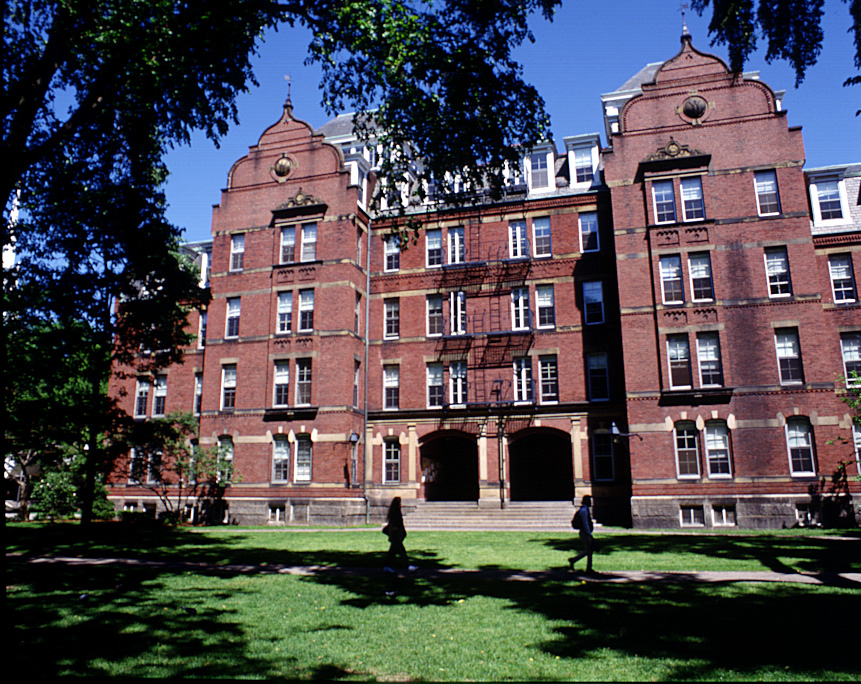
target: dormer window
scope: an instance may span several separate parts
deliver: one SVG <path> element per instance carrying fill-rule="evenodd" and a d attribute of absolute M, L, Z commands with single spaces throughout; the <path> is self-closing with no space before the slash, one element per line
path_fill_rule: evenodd
<path fill-rule="evenodd" d="M 530 155 L 530 187 L 534 189 L 549 188 L 548 156 L 545 152 Z"/>
<path fill-rule="evenodd" d="M 567 154 L 567 160 L 569 171 L 570 187 L 580 191 L 587 190 L 592 187 L 598 174 L 600 142 L 598 134 L 587 134 L 585 135 L 571 136 L 564 138 Z"/>
<path fill-rule="evenodd" d="M 851 219 L 844 177 L 832 174 L 825 176 L 810 176 L 810 196 L 813 222 L 815 227 L 824 227 L 839 226 L 851 223 Z"/>

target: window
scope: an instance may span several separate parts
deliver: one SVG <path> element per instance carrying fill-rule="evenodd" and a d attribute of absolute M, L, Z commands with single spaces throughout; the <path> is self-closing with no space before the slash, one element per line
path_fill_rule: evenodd
<path fill-rule="evenodd" d="M 559 399 L 558 369 L 557 358 L 555 355 L 539 356 L 540 394 L 541 403 L 557 403 Z"/>
<path fill-rule="evenodd" d="M 683 178 L 680 182 L 684 221 L 695 221 L 704 219 L 704 205 L 701 178 L 697 177 L 693 178 Z"/>
<path fill-rule="evenodd" d="M 714 527 L 725 526 L 735 526 L 736 522 L 735 507 L 731 505 L 712 505 L 712 523 Z"/>
<path fill-rule="evenodd" d="M 359 406 L 359 402 L 360 374 L 361 366 L 360 362 L 354 360 L 354 367 L 353 390 L 353 399 L 352 404 L 355 409 Z"/>
<path fill-rule="evenodd" d="M 401 459 L 401 446 L 396 440 L 386 440 L 384 444 L 384 483 L 389 484 L 396 484 L 400 482 Z"/>
<path fill-rule="evenodd" d="M 362 296 L 358 291 L 355 296 L 354 319 L 354 332 L 357 336 L 361 334 L 361 318 Z"/>
<path fill-rule="evenodd" d="M 201 349 L 205 347 L 206 332 L 207 326 L 207 313 L 202 311 L 199 315 L 198 345 L 197 347 Z"/>
<path fill-rule="evenodd" d="M 280 236 L 280 263 L 292 263 L 295 259 L 295 248 L 296 230 L 294 226 L 281 228 Z"/>
<path fill-rule="evenodd" d="M 710 264 L 710 256 L 706 253 L 689 255 L 688 261 L 692 296 L 693 301 L 710 301 L 714 299 L 712 279 L 712 274 Z"/>
<path fill-rule="evenodd" d="M 440 295 L 427 296 L 427 336 L 437 336 L 443 334 L 443 297 Z"/>
<path fill-rule="evenodd" d="M 274 365 L 274 406 L 279 407 L 283 407 L 288 405 L 289 386 L 289 361 L 276 361 Z"/>
<path fill-rule="evenodd" d="M 385 324 L 384 337 L 388 339 L 399 338 L 399 299 L 393 298 L 384 300 L 384 314 Z"/>
<path fill-rule="evenodd" d="M 548 257 L 552 255 L 551 226 L 549 217 L 541 217 L 533 220 L 533 235 L 534 257 Z"/>
<path fill-rule="evenodd" d="M 698 432 L 694 422 L 676 422 L 674 432 L 677 473 L 678 478 L 698 478 L 700 474 L 699 469 Z"/>
<path fill-rule="evenodd" d="M 428 267 L 436 267 L 442 265 L 442 232 L 440 229 L 426 230 L 426 255 Z"/>
<path fill-rule="evenodd" d="M 681 257 L 678 255 L 660 256 L 660 272 L 663 304 L 669 305 L 684 304 L 684 297 L 682 278 Z"/>
<path fill-rule="evenodd" d="M 700 527 L 704 526 L 704 512 L 702 506 L 680 506 L 680 525 L 683 527 Z"/>
<path fill-rule="evenodd" d="M 301 261 L 306 262 L 316 260 L 317 232 L 317 223 L 302 224 Z"/>
<path fill-rule="evenodd" d="M 577 184 L 587 183 L 591 183 L 594 175 L 592 157 L 592 150 L 589 148 L 579 148 L 574 150 L 574 155 L 575 179 Z"/>
<path fill-rule="evenodd" d="M 721 421 L 708 421 L 704 429 L 704 437 L 708 470 L 709 477 L 731 477 L 730 462 L 729 431 L 725 422 Z"/>
<path fill-rule="evenodd" d="M 829 256 L 829 270 L 832 287 L 834 302 L 839 304 L 844 303 L 851 303 L 856 301 L 856 295 L 851 257 L 849 254 L 838 254 Z"/>
<path fill-rule="evenodd" d="M 297 436 L 295 444 L 295 471 L 294 482 L 310 482 L 312 479 L 312 443 L 309 436 Z"/>
<path fill-rule="evenodd" d="M 554 285 L 540 285 L 536 287 L 536 296 L 538 319 L 538 327 L 545 328 L 550 328 L 555 326 Z"/>
<path fill-rule="evenodd" d="M 427 365 L 427 377 L 428 407 L 439 407 L 443 405 L 444 401 L 444 392 L 443 363 L 433 363 Z"/>
<path fill-rule="evenodd" d="M 235 451 L 233 438 L 229 435 L 222 435 L 218 437 L 218 443 L 219 459 L 225 461 L 229 462 L 233 461 Z"/>
<path fill-rule="evenodd" d="M 239 333 L 239 328 L 241 304 L 241 299 L 237 297 L 227 299 L 227 311 L 225 337 L 230 338 L 238 337 Z"/>
<path fill-rule="evenodd" d="M 821 221 L 831 221 L 843 219 L 843 214 L 840 193 L 840 182 L 837 180 L 821 180 L 816 182 L 815 187 L 815 203 L 818 208 Z"/>
<path fill-rule="evenodd" d="M 604 323 L 603 290 L 602 281 L 588 281 L 583 283 L 584 313 L 584 321 L 587 325 Z"/>
<path fill-rule="evenodd" d="M 455 335 L 461 335 L 466 334 L 467 330 L 466 297 L 465 292 L 452 292 L 450 295 L 450 315 L 451 329 L 450 334 Z"/>
<path fill-rule="evenodd" d="M 129 482 L 133 484 L 139 484 L 143 483 L 151 485 L 160 482 L 161 471 L 161 454 L 157 453 L 147 453 L 138 449 L 132 448 L 130 454 Z"/>
<path fill-rule="evenodd" d="M 612 434 L 604 433 L 592 433 L 592 479 L 598 481 L 608 481 L 615 479 L 614 469 L 613 446 Z"/>
<path fill-rule="evenodd" d="M 607 354 L 603 352 L 587 353 L 587 377 L 589 396 L 589 401 L 605 401 L 609 399 L 609 388 L 608 365 Z"/>
<path fill-rule="evenodd" d="M 531 187 L 536 188 L 545 188 L 549 186 L 548 166 L 546 154 L 535 154 L 530 157 L 531 179 Z"/>
<path fill-rule="evenodd" d="M 526 226 L 524 222 L 520 221 L 510 223 L 509 228 L 509 258 L 522 258 L 528 256 L 528 243 L 527 239 Z"/>
<path fill-rule="evenodd" d="M 861 426 L 853 422 L 852 426 L 852 430 L 855 454 L 856 462 L 856 470 L 861 471 Z"/>
<path fill-rule="evenodd" d="M 395 365 L 386 365 L 383 369 L 383 384 L 384 388 L 383 407 L 388 410 L 399 409 L 399 366 Z"/>
<path fill-rule="evenodd" d="M 311 405 L 312 393 L 312 363 L 311 359 L 297 359 L 296 364 L 296 385 L 295 402 L 297 406 L 306 406 Z"/>
<path fill-rule="evenodd" d="M 512 330 L 523 330 L 529 328 L 529 313 L 528 288 L 518 288 L 512 288 L 511 298 L 512 304 Z"/>
<path fill-rule="evenodd" d="M 309 331 L 313 330 L 314 324 L 314 289 L 299 290 L 299 331 Z"/>
<path fill-rule="evenodd" d="M 450 404 L 461 405 L 467 403 L 467 363 L 462 361 L 451 363 L 449 367 L 450 391 Z"/>
<path fill-rule="evenodd" d="M 276 482 L 287 482 L 289 478 L 290 446 L 288 439 L 286 435 L 279 434 L 274 436 L 273 447 L 273 472 L 272 479 Z"/>
<path fill-rule="evenodd" d="M 844 373 L 847 387 L 861 387 L 861 332 L 853 332 L 841 334 L 841 347 L 844 369 Z"/>
<path fill-rule="evenodd" d="M 691 365 L 689 343 L 687 335 L 669 335 L 667 338 L 667 349 L 668 353 L 670 385 L 671 389 L 689 389 L 691 386 Z"/>
<path fill-rule="evenodd" d="M 595 212 L 579 213 L 580 251 L 584 253 L 589 252 L 596 252 L 600 250 L 597 215 Z"/>
<path fill-rule="evenodd" d="M 200 371 L 194 374 L 194 405 L 193 411 L 194 415 L 200 415 L 202 408 L 203 379 L 203 375 Z"/>
<path fill-rule="evenodd" d="M 231 364 L 222 366 L 222 391 L 221 410 L 233 410 L 235 407 L 235 402 L 237 382 L 237 369 L 235 364 Z"/>
<path fill-rule="evenodd" d="M 230 271 L 238 271 L 243 269 L 245 245 L 245 234 L 240 234 L 231 236 L 231 252 Z"/>
<path fill-rule="evenodd" d="M 154 388 L 154 398 L 152 412 L 152 416 L 163 416 L 165 413 L 165 409 L 167 389 L 167 375 L 158 375 L 155 377 Z"/>
<path fill-rule="evenodd" d="M 400 239 L 396 236 L 390 236 L 385 239 L 385 271 L 397 271 L 400 267 Z"/>
<path fill-rule="evenodd" d="M 150 385 L 149 381 L 138 379 L 136 385 L 136 392 L 134 416 L 138 418 L 145 417 L 147 412 L 147 407 Z"/>
<path fill-rule="evenodd" d="M 532 376 L 531 359 L 527 357 L 514 359 L 514 401 L 519 402 L 528 402 L 532 401 Z"/>
<path fill-rule="evenodd" d="M 652 190 L 655 218 L 655 223 L 670 223 L 676 221 L 673 183 L 670 179 L 665 181 L 654 181 L 652 184 Z"/>
<path fill-rule="evenodd" d="M 277 331 L 279 334 L 290 333 L 292 328 L 292 319 L 293 297 L 292 292 L 278 292 L 277 317 Z"/>
<path fill-rule="evenodd" d="M 790 471 L 791 475 L 815 475 L 815 470 L 812 443 L 812 430 L 809 420 L 804 417 L 794 417 L 787 420 L 785 429 L 788 449 Z"/>
<path fill-rule="evenodd" d="M 780 385 L 799 384 L 803 383 L 803 370 L 797 329 L 793 328 L 775 329 L 775 340 L 779 371 Z"/>
<path fill-rule="evenodd" d="M 758 214 L 761 216 L 779 214 L 780 208 L 776 171 L 770 170 L 755 172 L 754 177 L 755 190 Z"/>
<path fill-rule="evenodd" d="M 788 256 L 786 247 L 775 247 L 766 249 L 764 254 L 765 258 L 765 265 L 768 282 L 769 292 L 769 297 L 785 297 L 791 295 L 791 285 L 788 261 Z"/>
<path fill-rule="evenodd" d="M 718 332 L 697 333 L 697 354 L 701 387 L 719 387 L 723 385 L 719 340 Z"/>
<path fill-rule="evenodd" d="M 450 264 L 465 263 L 465 253 L 464 228 L 459 228 L 450 228 L 448 231 L 448 259 Z"/>

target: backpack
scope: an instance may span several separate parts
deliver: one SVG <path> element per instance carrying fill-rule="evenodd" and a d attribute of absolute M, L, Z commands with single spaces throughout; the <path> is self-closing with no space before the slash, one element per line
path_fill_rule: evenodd
<path fill-rule="evenodd" d="M 578 531 L 582 529 L 582 517 L 580 516 L 578 511 L 574 516 L 571 521 L 571 525 L 573 529 Z"/>

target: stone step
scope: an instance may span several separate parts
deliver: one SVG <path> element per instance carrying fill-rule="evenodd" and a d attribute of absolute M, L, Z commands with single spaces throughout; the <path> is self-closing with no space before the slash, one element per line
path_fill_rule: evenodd
<path fill-rule="evenodd" d="M 472 529 L 487 530 L 564 531 L 571 531 L 570 522 L 575 510 L 571 502 L 506 502 L 505 509 L 498 506 L 468 502 L 418 502 L 404 507 L 404 520 L 407 528 L 417 530 L 467 530 Z"/>

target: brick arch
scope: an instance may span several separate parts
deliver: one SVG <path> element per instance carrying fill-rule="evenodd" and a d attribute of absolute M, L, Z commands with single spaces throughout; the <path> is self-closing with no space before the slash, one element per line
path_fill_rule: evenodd
<path fill-rule="evenodd" d="M 425 499 L 429 501 L 477 501 L 479 496 L 478 447 L 476 437 L 463 432 L 451 430 L 433 432 L 423 438 L 420 445 L 420 458 Z"/>
<path fill-rule="evenodd" d="M 574 477 L 570 434 L 551 428 L 536 428 L 515 433 L 509 445 L 509 467 L 510 495 L 512 501 L 541 501 L 572 500 L 574 492 Z"/>

